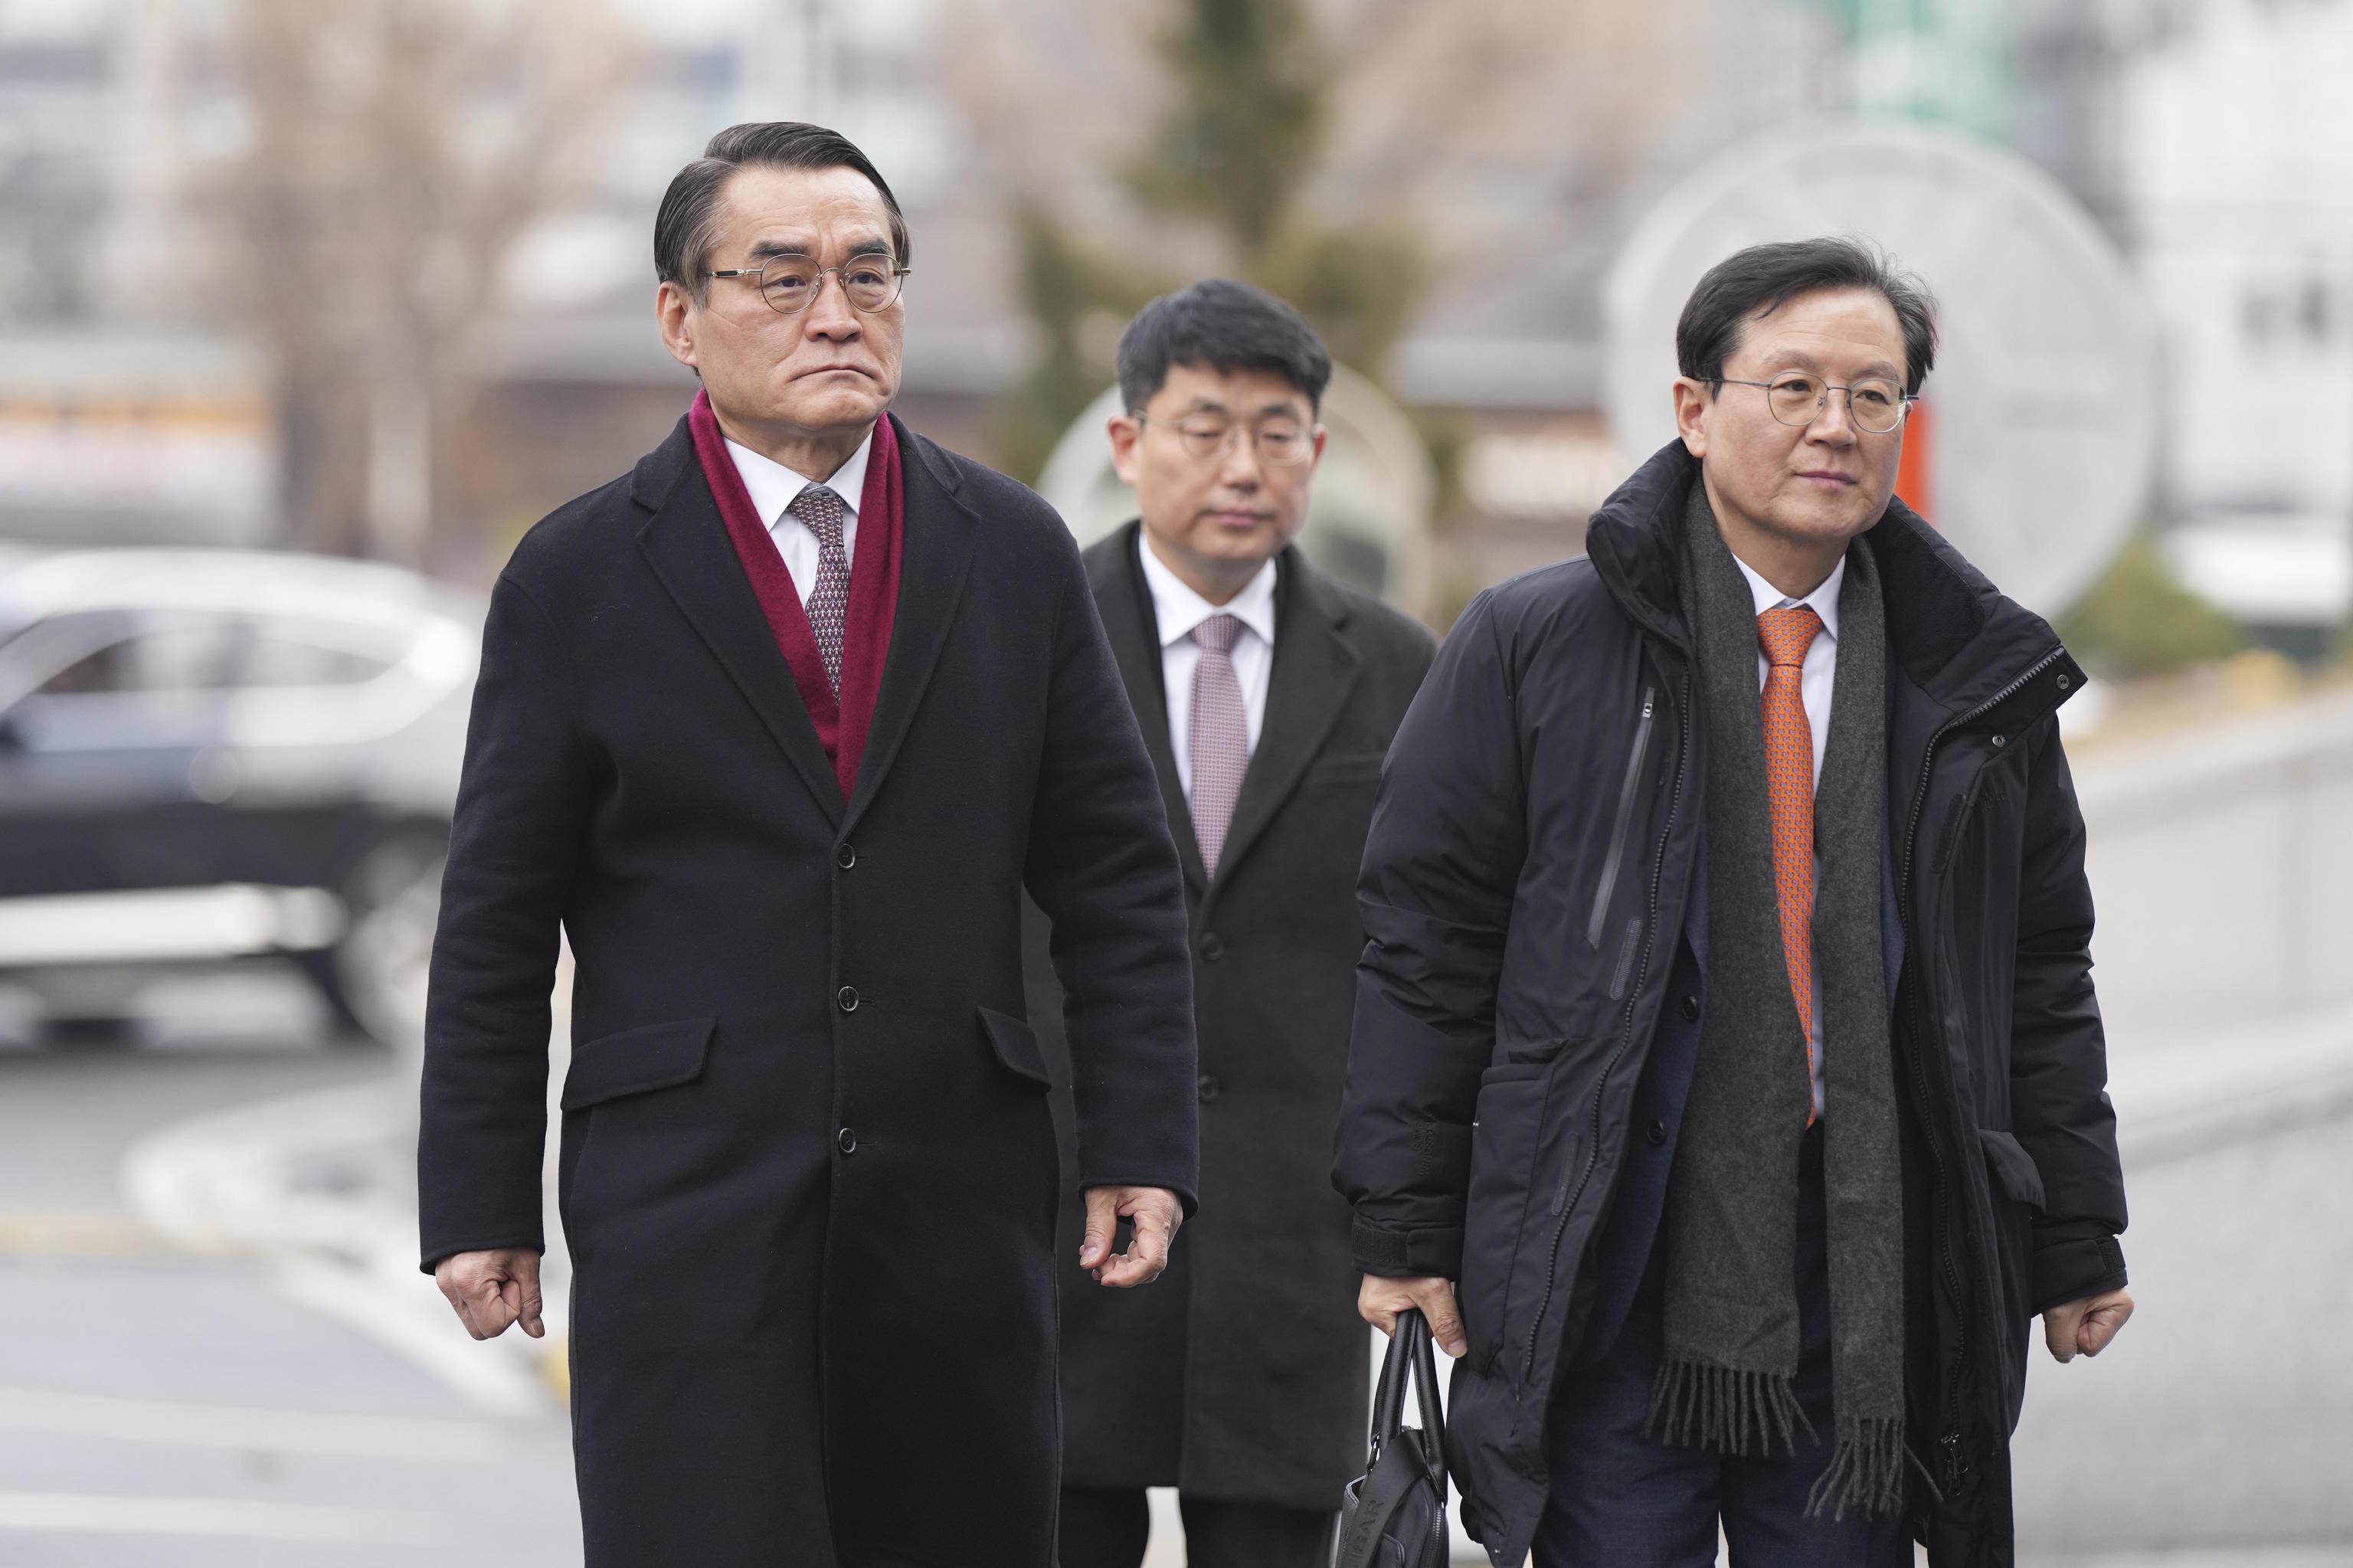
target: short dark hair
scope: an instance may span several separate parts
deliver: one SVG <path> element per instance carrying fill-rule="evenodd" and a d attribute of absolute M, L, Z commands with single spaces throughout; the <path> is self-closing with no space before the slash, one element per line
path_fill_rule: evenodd
<path fill-rule="evenodd" d="M 1932 367 L 1937 334 L 1935 300 L 1919 278 L 1900 269 L 1887 253 L 1867 241 L 1849 236 L 1753 245 L 1719 262 L 1703 276 L 1686 302 L 1675 330 L 1678 364 L 1681 375 L 1715 385 L 1723 382 L 1725 360 L 1739 347 L 1748 323 L 1799 295 L 1827 290 L 1868 289 L 1885 298 L 1896 315 L 1905 344 L 1906 394 L 1916 394 Z"/>
<path fill-rule="evenodd" d="M 1312 327 L 1294 307 L 1260 288 L 1233 280 L 1210 278 L 1150 302 L 1127 325 L 1117 348 L 1116 367 L 1124 402 L 1129 413 L 1137 412 L 1163 387 L 1172 365 L 1205 366 L 1221 372 L 1264 371 L 1282 376 L 1307 397 L 1315 410 L 1333 374 L 1330 355 Z"/>
<path fill-rule="evenodd" d="M 704 266 L 718 237 L 721 193 L 736 170 L 748 166 L 814 170 L 846 167 L 863 175 L 876 188 L 888 213 L 893 255 L 898 266 L 909 265 L 910 238 L 901 208 L 888 184 L 860 149 L 837 132 L 805 122 L 740 122 L 712 137 L 702 156 L 681 168 L 670 183 L 657 212 L 653 245 L 658 280 L 677 284 L 699 302 L 706 296 Z"/>

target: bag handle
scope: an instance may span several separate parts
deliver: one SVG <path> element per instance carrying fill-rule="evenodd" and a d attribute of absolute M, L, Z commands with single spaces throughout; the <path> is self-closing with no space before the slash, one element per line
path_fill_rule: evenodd
<path fill-rule="evenodd" d="M 1418 1308 L 1408 1308 L 1398 1314 L 1387 1348 L 1373 1407 L 1369 1440 L 1368 1467 L 1395 1439 L 1400 1426 L 1407 1380 L 1412 1373 L 1412 1331 L 1419 1328 L 1426 1338 L 1427 1331 Z"/>
<path fill-rule="evenodd" d="M 1448 1487 L 1443 1409 L 1440 1402 L 1433 1336 L 1417 1310 L 1413 1314 L 1413 1367 L 1418 1404 L 1440 1510 L 1445 1509 Z M 1405 1327 L 1402 1317 L 1398 1325 L 1401 1332 Z"/>

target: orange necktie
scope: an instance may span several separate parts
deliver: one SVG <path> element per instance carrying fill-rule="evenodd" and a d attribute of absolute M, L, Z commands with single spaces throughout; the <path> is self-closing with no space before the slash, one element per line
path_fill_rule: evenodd
<path fill-rule="evenodd" d="M 1810 926 L 1813 905 L 1815 856 L 1813 754 L 1810 725 L 1802 700 L 1801 670 L 1807 653 L 1823 624 L 1812 608 L 1800 605 L 1767 610 L 1757 617 L 1758 641 L 1769 666 L 1761 694 L 1762 726 L 1779 917 L 1787 964 L 1799 1023 L 1807 1037 L 1810 1080 L 1812 1068 L 1812 960 Z M 1808 1123 L 1813 1121 L 1810 1086 Z"/>

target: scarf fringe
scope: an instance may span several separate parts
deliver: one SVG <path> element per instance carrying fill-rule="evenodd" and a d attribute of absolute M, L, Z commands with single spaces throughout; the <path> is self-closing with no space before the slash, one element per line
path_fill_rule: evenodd
<path fill-rule="evenodd" d="M 1819 1519 L 1827 1509 L 1833 1520 L 1842 1521 L 1851 1509 L 1864 1516 L 1895 1513 L 1903 1505 L 1903 1423 L 1878 1417 L 1842 1424 L 1832 1457 L 1810 1490 L 1805 1512 L 1807 1519 Z"/>
<path fill-rule="evenodd" d="M 1782 1374 L 1734 1369 L 1685 1358 L 1662 1361 L 1641 1436 L 1672 1444 L 1731 1455 L 1767 1457 L 1777 1446 L 1794 1456 L 1800 1431 L 1809 1444 L 1819 1440 L 1795 1393 L 1790 1377 Z"/>

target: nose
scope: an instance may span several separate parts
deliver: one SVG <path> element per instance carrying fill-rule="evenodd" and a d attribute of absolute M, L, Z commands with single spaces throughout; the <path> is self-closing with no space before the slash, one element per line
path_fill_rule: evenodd
<path fill-rule="evenodd" d="M 1852 444 L 1856 436 L 1848 393 L 1833 389 L 1825 392 L 1823 404 L 1806 430 L 1809 439 L 1836 445 Z"/>
<path fill-rule="evenodd" d="M 1262 483 L 1263 476 L 1254 438 L 1247 429 L 1237 429 L 1229 439 L 1231 444 L 1220 459 L 1219 480 L 1228 488 L 1244 491 L 1255 490 Z"/>
<path fill-rule="evenodd" d="M 837 275 L 823 272 L 818 279 L 816 294 L 804 313 L 805 332 L 809 335 L 833 341 L 845 341 L 859 334 L 860 325 L 857 313 L 850 304 Z"/>

